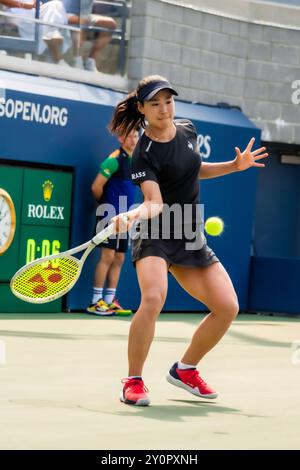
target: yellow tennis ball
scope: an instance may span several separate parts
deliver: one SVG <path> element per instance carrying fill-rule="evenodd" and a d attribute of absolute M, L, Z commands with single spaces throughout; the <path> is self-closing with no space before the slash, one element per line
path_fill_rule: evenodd
<path fill-rule="evenodd" d="M 224 229 L 224 223 L 222 219 L 218 217 L 214 216 L 216 217 L 211 217 L 207 219 L 204 226 L 206 233 L 212 236 L 217 236 L 221 235 Z"/>

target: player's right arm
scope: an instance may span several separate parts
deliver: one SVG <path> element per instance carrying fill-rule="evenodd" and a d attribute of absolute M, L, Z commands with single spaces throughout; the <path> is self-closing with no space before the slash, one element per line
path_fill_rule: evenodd
<path fill-rule="evenodd" d="M 141 150 L 138 144 L 133 153 L 132 168 L 132 180 L 134 184 L 139 185 L 144 197 L 144 201 L 136 208 L 120 215 L 126 216 L 128 222 L 120 224 L 118 215 L 112 219 L 116 226 L 117 231 L 126 231 L 135 220 L 144 219 L 149 219 L 157 216 L 163 211 L 163 201 L 156 171 L 149 161 L 149 157 Z"/>
<path fill-rule="evenodd" d="M 129 218 L 134 220 L 137 219 L 147 219 L 152 218 L 158 215 L 162 212 L 163 208 L 163 202 L 161 193 L 160 188 L 157 182 L 152 181 L 148 180 L 150 181 L 145 181 L 140 184 L 140 187 L 144 197 L 144 202 L 139 206 L 131 211 L 128 212 Z"/>
<path fill-rule="evenodd" d="M 143 181 L 140 185 L 142 192 L 144 196 L 144 202 L 136 208 L 125 213 L 119 214 L 110 220 L 115 224 L 117 232 L 123 232 L 127 231 L 135 220 L 147 219 L 152 218 L 158 215 L 162 212 L 163 208 L 163 202 L 161 193 L 160 188 L 157 182 L 151 181 Z"/>

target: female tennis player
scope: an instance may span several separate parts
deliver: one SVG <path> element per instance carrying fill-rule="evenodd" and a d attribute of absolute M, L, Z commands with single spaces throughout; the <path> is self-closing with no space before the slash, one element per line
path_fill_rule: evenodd
<path fill-rule="evenodd" d="M 191 234 L 199 224 L 197 217 L 199 198 L 199 179 L 213 178 L 255 167 L 265 167 L 257 161 L 268 156 L 265 147 L 252 151 L 253 137 L 243 152 L 235 147 L 236 156 L 232 161 L 217 163 L 202 162 L 197 145 L 197 135 L 193 123 L 187 119 L 174 120 L 175 110 L 174 97 L 177 93 L 168 80 L 156 75 L 145 78 L 139 82 L 137 89 L 117 105 L 111 123 L 112 132 L 129 133 L 132 129 L 142 126 L 145 130 L 134 150 L 132 164 L 132 181 L 140 186 L 145 201 L 134 210 L 127 212 L 129 226 L 137 219 L 141 224 L 139 235 L 133 242 L 133 261 L 136 267 L 141 294 L 141 303 L 131 323 L 128 349 L 129 369 L 127 378 L 122 380 L 124 386 L 120 398 L 122 402 L 132 405 L 149 405 L 148 390 L 143 381 L 142 372 L 155 331 L 155 322 L 164 304 L 167 293 L 167 275 L 169 270 L 184 290 L 207 306 L 210 312 L 196 329 L 189 345 L 179 361 L 175 362 L 167 374 L 167 379 L 171 384 L 180 387 L 197 396 L 212 399 L 217 397 L 217 392 L 201 378 L 197 369 L 198 363 L 221 339 L 238 313 L 238 299 L 228 274 L 214 253 L 207 245 L 204 235 L 197 234 L 191 245 Z M 163 226 L 167 208 L 174 204 L 183 209 L 185 205 L 189 206 L 188 217 L 182 216 L 181 220 L 171 218 L 167 231 Z M 114 220 L 118 231 L 124 230 L 118 216 Z M 182 229 L 182 236 L 178 236 L 178 228 Z M 154 220 L 159 223 L 151 225 Z"/>

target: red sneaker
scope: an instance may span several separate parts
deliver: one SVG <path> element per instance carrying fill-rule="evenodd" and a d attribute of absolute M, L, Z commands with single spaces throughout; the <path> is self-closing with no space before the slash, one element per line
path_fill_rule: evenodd
<path fill-rule="evenodd" d="M 182 370 L 178 368 L 178 363 L 176 362 L 169 371 L 166 378 L 168 382 L 176 386 L 180 387 L 197 396 L 204 398 L 213 399 L 217 397 L 218 395 L 199 375 L 198 369 L 193 368 Z"/>
<path fill-rule="evenodd" d="M 121 381 L 124 385 L 123 390 L 120 396 L 120 400 L 126 404 L 141 406 L 149 406 L 150 402 L 149 398 L 146 393 L 149 391 L 141 378 L 126 378 Z"/>

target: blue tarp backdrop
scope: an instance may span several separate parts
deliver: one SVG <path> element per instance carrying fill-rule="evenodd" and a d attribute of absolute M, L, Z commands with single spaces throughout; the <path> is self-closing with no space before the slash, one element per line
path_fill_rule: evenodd
<path fill-rule="evenodd" d="M 91 184 L 98 170 L 99 162 L 118 146 L 117 141 L 106 130 L 113 108 L 123 97 L 123 93 L 96 88 L 91 86 L 17 74 L 2 71 L 0 77 L 0 136 L 0 159 L 55 166 L 64 165 L 74 169 L 71 247 L 75 246 L 91 238 L 94 226 L 95 208 L 90 189 Z M 201 182 L 201 201 L 204 205 L 205 218 L 215 215 L 222 217 L 225 223 L 225 231 L 221 237 L 208 237 L 208 243 L 214 250 L 230 274 L 239 297 L 241 309 L 247 308 L 252 233 L 255 205 L 257 171 L 253 169 L 246 172 L 234 174 L 225 177 Z M 197 128 L 201 153 L 204 160 L 210 162 L 231 160 L 234 156 L 234 146 L 244 148 L 252 136 L 256 137 L 256 147 L 260 145 L 260 131 L 237 109 L 229 109 L 186 103 L 178 101 L 176 105 L 176 116 L 191 119 Z M 67 309 L 84 309 L 90 300 L 94 268 L 99 254 L 96 248 L 86 263 L 80 279 L 67 298 Z M 135 272 L 128 253 L 121 277 L 119 291 L 120 301 L 130 308 L 137 308 L 139 301 L 139 291 Z M 206 308 L 185 294 L 170 276 L 169 292 L 164 309 L 172 311 L 195 311 Z"/>

